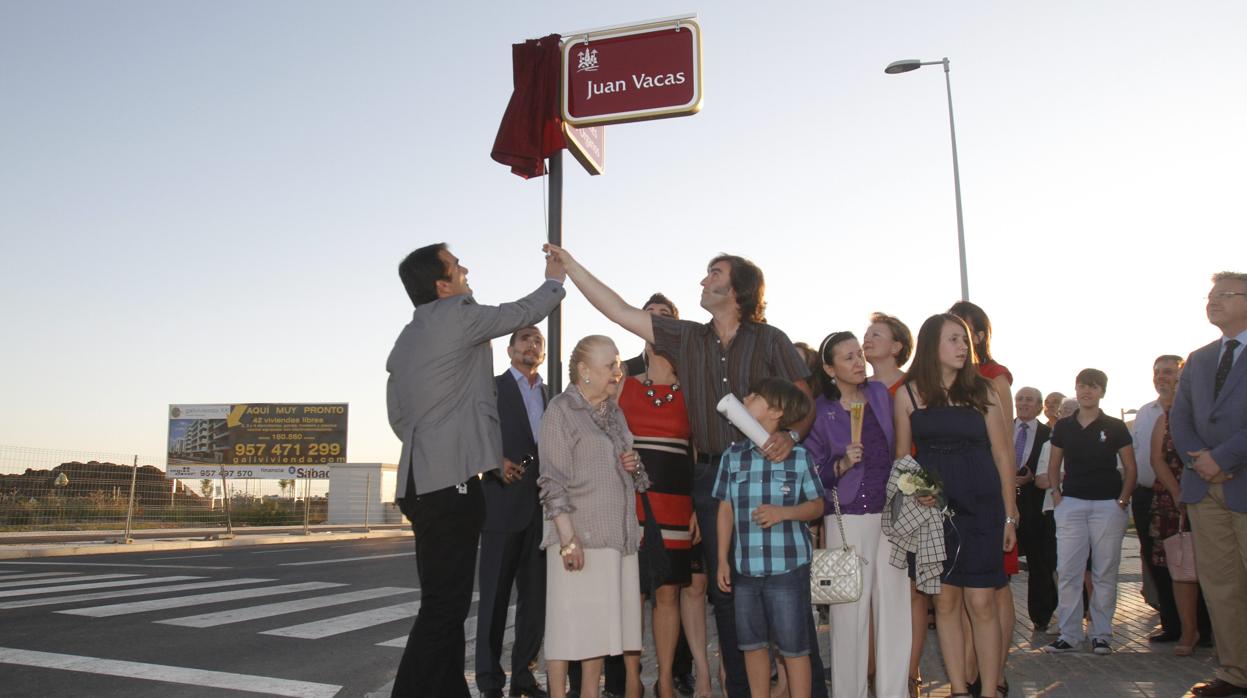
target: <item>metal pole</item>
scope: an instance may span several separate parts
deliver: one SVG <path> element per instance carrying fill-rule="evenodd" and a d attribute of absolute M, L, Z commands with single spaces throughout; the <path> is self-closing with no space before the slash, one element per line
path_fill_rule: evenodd
<path fill-rule="evenodd" d="M 131 536 L 132 526 L 132 519 L 136 487 L 137 467 L 137 454 L 134 458 L 128 503 L 125 530 L 123 542 L 127 544 L 134 542 Z"/>
<path fill-rule="evenodd" d="M 945 71 L 952 150 L 957 220 L 961 291 L 961 298 L 965 301 L 969 301 L 967 263 L 959 173 L 959 168 L 951 92 L 949 58 L 943 57 L 942 62 Z"/>
<path fill-rule="evenodd" d="M 223 505 L 226 517 L 226 531 L 222 538 L 234 539 L 234 534 L 232 528 L 232 518 L 230 500 L 228 485 L 223 464 L 220 469 L 220 477 L 222 482 L 223 494 Z"/>
<path fill-rule="evenodd" d="M 552 244 L 562 247 L 562 198 L 563 183 L 562 150 L 558 150 L 549 157 L 549 170 L 548 241 Z M 562 342 L 561 319 L 561 304 L 550 313 L 548 320 L 547 359 L 548 371 L 547 382 L 551 388 L 552 394 L 556 395 L 562 392 L 561 346 Z"/>
<path fill-rule="evenodd" d="M 369 506 L 371 497 L 373 496 L 371 488 L 371 473 L 366 473 L 366 489 L 364 503 L 364 518 L 363 523 L 365 532 L 369 530 Z"/>
<path fill-rule="evenodd" d="M 305 479 L 305 497 L 304 495 L 305 504 L 303 532 L 304 535 L 309 535 L 310 501 L 310 478 Z"/>

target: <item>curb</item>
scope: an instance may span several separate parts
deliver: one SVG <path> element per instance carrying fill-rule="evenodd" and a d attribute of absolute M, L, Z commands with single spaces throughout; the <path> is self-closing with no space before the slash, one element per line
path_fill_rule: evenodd
<path fill-rule="evenodd" d="M 229 539 L 206 540 L 181 538 L 171 539 L 142 540 L 130 543 L 98 542 L 35 544 L 29 545 L 0 547 L 0 560 L 5 560 L 135 552 L 168 551 L 289 544 L 362 539 L 410 537 L 414 534 L 409 530 L 380 530 L 374 531 L 316 532 L 305 535 L 301 533 L 291 533 L 272 535 L 247 535 Z"/>

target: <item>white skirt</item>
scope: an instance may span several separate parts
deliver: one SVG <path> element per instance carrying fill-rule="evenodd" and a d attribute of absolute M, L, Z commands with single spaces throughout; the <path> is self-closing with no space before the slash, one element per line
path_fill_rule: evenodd
<path fill-rule="evenodd" d="M 642 650 L 641 607 L 637 554 L 624 555 L 618 550 L 607 548 L 585 549 L 585 567 L 578 571 L 566 571 L 557 546 L 546 550 L 547 570 L 544 652 L 546 659 L 563 660 L 580 660 Z"/>

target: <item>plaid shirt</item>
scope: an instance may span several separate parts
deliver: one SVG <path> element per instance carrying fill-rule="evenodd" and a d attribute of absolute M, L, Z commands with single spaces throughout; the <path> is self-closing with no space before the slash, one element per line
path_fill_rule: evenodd
<path fill-rule="evenodd" d="M 735 517 L 735 569 L 742 575 L 753 577 L 770 576 L 786 573 L 810 562 L 811 556 L 810 534 L 806 522 L 787 520 L 765 530 L 752 521 L 753 509 L 763 504 L 791 507 L 823 497 L 823 488 L 805 448 L 798 445 L 783 463 L 774 463 L 767 460 L 755 449 L 752 441 L 747 438 L 732 445 L 722 456 L 713 496 L 732 505 Z"/>

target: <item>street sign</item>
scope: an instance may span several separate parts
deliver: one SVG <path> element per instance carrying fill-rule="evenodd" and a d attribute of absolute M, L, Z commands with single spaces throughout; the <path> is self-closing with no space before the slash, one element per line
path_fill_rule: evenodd
<path fill-rule="evenodd" d="M 564 121 L 574 126 L 598 125 L 690 115 L 700 110 L 702 101 L 701 37 L 699 24 L 689 19 L 676 19 L 565 38 L 562 49 L 561 109 Z"/>
<path fill-rule="evenodd" d="M 346 462 L 346 447 L 348 406 L 343 403 L 292 404 L 280 403 L 249 403 L 245 404 L 170 405 L 167 477 L 192 479 L 225 476 L 235 478 L 316 479 L 329 477 L 327 464 Z"/>
<path fill-rule="evenodd" d="M 604 144 L 605 126 L 587 126 L 579 129 L 563 121 L 562 125 L 568 149 L 590 175 L 601 175 L 604 171 Z"/>

